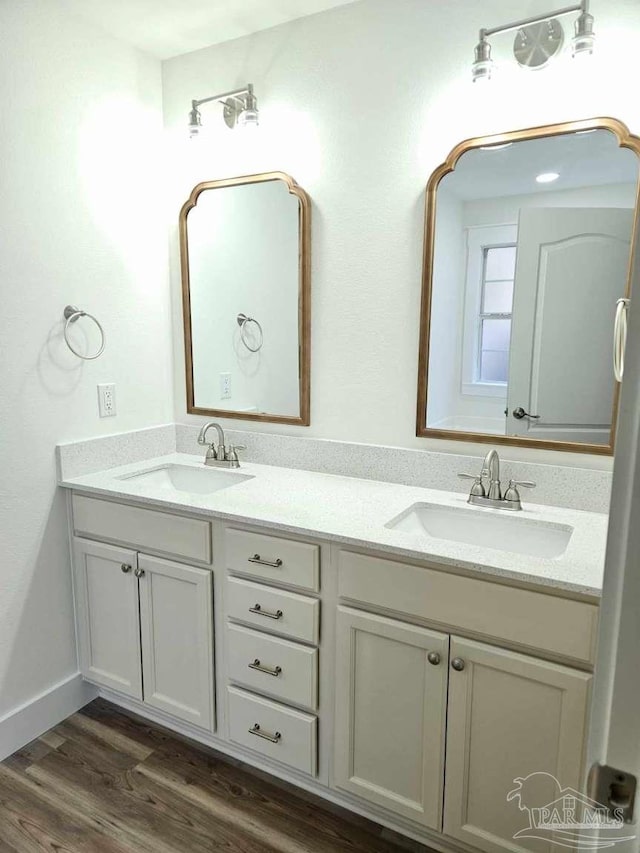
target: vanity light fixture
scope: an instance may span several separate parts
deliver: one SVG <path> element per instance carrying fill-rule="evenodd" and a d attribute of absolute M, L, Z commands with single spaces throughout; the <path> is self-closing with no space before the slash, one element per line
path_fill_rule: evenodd
<path fill-rule="evenodd" d="M 197 100 L 192 100 L 192 106 L 189 116 L 189 130 L 191 137 L 197 136 L 202 126 L 200 107 L 204 104 L 212 102 L 220 103 L 223 107 L 223 118 L 228 127 L 232 129 L 237 126 L 244 127 L 257 127 L 259 123 L 259 115 L 256 97 L 251 83 L 244 88 Z"/>
<path fill-rule="evenodd" d="M 516 35 L 513 47 L 514 57 L 521 67 L 536 69 L 544 67 L 562 49 L 564 41 L 564 30 L 558 18 L 577 12 L 581 13 L 575 22 L 575 33 L 572 39 L 572 57 L 592 54 L 596 37 L 593 30 L 594 17 L 589 12 L 589 0 L 582 0 L 577 4 L 561 8 L 548 14 L 535 16 L 492 28 L 481 28 L 479 35 L 479 41 L 475 48 L 472 69 L 472 78 L 474 82 L 491 79 L 493 64 L 491 56 L 491 46 L 488 40 L 491 36 L 502 33 L 516 31 Z"/>
<path fill-rule="evenodd" d="M 561 176 L 555 172 L 550 172 L 548 173 L 543 173 L 539 174 L 536 178 L 536 182 L 541 183 L 539 184 L 551 183 L 557 180 Z"/>

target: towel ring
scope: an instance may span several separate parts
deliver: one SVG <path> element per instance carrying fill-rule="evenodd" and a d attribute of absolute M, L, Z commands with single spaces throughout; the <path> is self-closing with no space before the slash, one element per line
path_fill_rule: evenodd
<path fill-rule="evenodd" d="M 64 338 L 67 345 L 73 354 L 84 360 L 92 360 L 96 359 L 103 353 L 105 346 L 105 333 L 100 323 L 96 317 L 71 305 L 67 305 L 64 310 L 64 317 L 66 321 L 64 328 Z M 99 350 L 93 355 L 84 355 L 77 351 L 71 343 L 68 336 L 68 332 L 71 325 L 77 321 L 81 317 L 87 317 L 93 321 L 99 329 L 101 337 L 101 344 Z"/>
<path fill-rule="evenodd" d="M 249 317 L 243 313 L 239 313 L 237 316 L 237 322 L 240 328 L 240 337 L 242 342 L 247 349 L 252 352 L 257 352 L 262 348 L 264 339 L 263 332 L 261 325 L 256 319 Z M 252 323 L 256 325 L 260 334 L 260 343 L 255 347 L 251 346 L 247 341 L 245 337 L 245 328 L 247 323 Z"/>

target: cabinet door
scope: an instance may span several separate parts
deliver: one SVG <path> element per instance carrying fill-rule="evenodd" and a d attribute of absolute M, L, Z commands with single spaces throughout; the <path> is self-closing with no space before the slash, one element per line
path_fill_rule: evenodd
<path fill-rule="evenodd" d="M 78 633 L 79 661 L 81 672 L 88 680 L 136 699 L 142 699 L 141 653 L 138 602 L 138 583 L 134 573 L 137 566 L 137 555 L 133 551 L 76 538 L 74 542 L 74 582 Z"/>
<path fill-rule="evenodd" d="M 528 808 L 543 807 L 559 799 L 560 792 L 552 777 L 564 788 L 580 789 L 590 676 L 583 672 L 468 640 L 452 638 L 447 737 L 444 831 L 451 836 L 488 853 L 499 851 L 548 851 L 552 849 L 548 841 L 513 837 L 530 825 Z"/>
<path fill-rule="evenodd" d="M 336 785 L 389 810 L 433 829 L 440 829 L 444 763 L 443 759 L 449 637 L 443 634 L 340 606 L 337 622 L 337 661 L 334 775 Z M 427 656 L 431 651 L 440 656 L 439 662 L 430 663 Z"/>
<path fill-rule="evenodd" d="M 210 571 L 186 566 L 139 554 L 138 562 L 140 573 L 140 606 L 145 703 L 209 731 L 213 731 L 213 688 L 214 678 L 213 647 L 212 576 Z"/>

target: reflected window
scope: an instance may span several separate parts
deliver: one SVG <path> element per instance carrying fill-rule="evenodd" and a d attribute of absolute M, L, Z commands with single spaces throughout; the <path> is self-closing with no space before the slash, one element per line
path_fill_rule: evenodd
<path fill-rule="evenodd" d="M 508 380 L 509 355 L 516 255 L 516 244 L 483 247 L 482 279 L 479 324 L 479 346 L 476 369 L 476 375 L 479 382 L 502 383 L 506 384 Z"/>

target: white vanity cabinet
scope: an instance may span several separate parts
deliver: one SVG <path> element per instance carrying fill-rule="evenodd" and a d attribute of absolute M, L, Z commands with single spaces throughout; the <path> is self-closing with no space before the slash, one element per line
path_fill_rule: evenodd
<path fill-rule="evenodd" d="M 531 849 L 531 839 L 513 840 L 516 833 L 528 825 L 528 814 L 519 809 L 519 800 L 507 802 L 507 795 L 519 785 L 514 781 L 541 772 L 555 777 L 562 787 L 580 790 L 582 781 L 583 749 L 586 729 L 590 675 L 571 668 L 454 636 L 451 641 L 447 730 L 444 827 L 445 834 L 488 853 Z M 532 793 L 541 806 L 558 799 L 559 791 L 551 777 L 536 776 L 523 786 L 523 803 Z"/>
<path fill-rule="evenodd" d="M 587 661 L 593 647 L 590 626 L 595 620 L 595 606 L 369 556 L 342 551 L 339 556 L 339 592 L 346 605 L 339 604 L 337 617 L 336 706 L 333 785 L 486 853 L 532 849 L 529 840 L 517 841 L 513 836 L 528 824 L 516 801 L 507 801 L 507 794 L 532 773 L 553 774 L 562 787 L 581 788 L 591 674 L 541 658 L 551 645 L 557 655 L 568 650 Z M 508 645 L 518 639 L 513 622 L 514 609 L 523 623 L 520 638 L 533 648 L 527 653 L 457 636 L 454 632 L 473 617 L 493 642 Z M 569 638 L 566 624 L 560 628 L 530 617 L 564 608 L 568 620 L 582 631 Z M 542 804 L 550 803 L 559 795 L 551 777 L 535 777 Z M 451 628 L 437 631 L 410 624 L 409 620 L 435 621 L 444 614 Z M 361 609 L 372 606 L 401 614 L 396 619 Z M 522 604 L 529 602 L 529 617 Z"/>
<path fill-rule="evenodd" d="M 74 576 L 80 668 L 86 679 L 104 688 L 107 698 L 219 750 L 329 798 L 436 848 L 494 853 L 548 853 L 549 845 L 513 837 L 528 824 L 514 790 L 531 774 L 552 774 L 562 787 L 582 788 L 584 747 L 599 609 L 594 598 L 505 582 L 495 576 L 402 559 L 282 531 L 249 526 L 75 493 L 72 497 Z M 536 776 L 536 796 L 551 804 L 558 794 L 552 776 Z"/>
<path fill-rule="evenodd" d="M 225 608 L 227 619 L 225 642 L 229 736 L 232 742 L 310 776 L 316 776 L 318 771 L 319 644 L 321 602 L 314 595 L 320 590 L 320 547 L 316 544 L 226 526 L 224 530 L 224 550 L 226 571 Z"/>
<path fill-rule="evenodd" d="M 74 543 L 74 573 L 80 669 L 86 679 L 116 691 L 208 731 L 213 731 L 214 692 L 212 589 L 211 571 L 187 566 L 106 544 L 75 538 Z"/>
<path fill-rule="evenodd" d="M 139 602 L 138 583 L 135 573 L 137 566 L 137 553 L 126 549 L 75 538 L 73 559 L 79 664 L 83 676 L 91 681 L 136 699 L 142 699 L 142 666 L 139 621 Z"/>
<path fill-rule="evenodd" d="M 337 621 L 336 719 L 335 725 L 334 774 L 337 785 L 371 802 L 433 829 L 440 830 L 442 793 L 444 773 L 444 741 L 447 695 L 447 670 L 449 639 L 445 634 L 344 607 L 339 607 Z"/>

